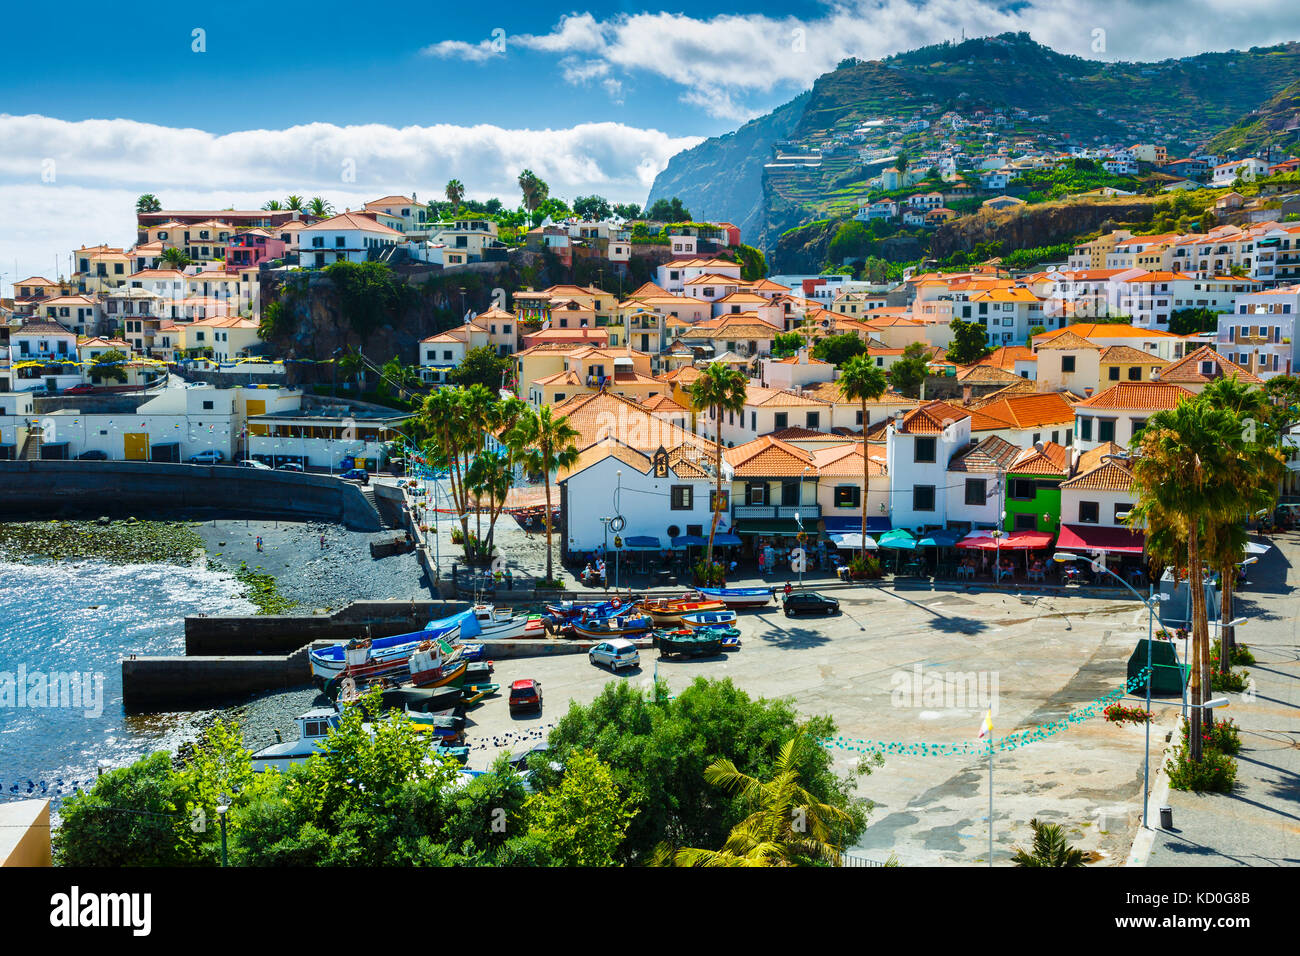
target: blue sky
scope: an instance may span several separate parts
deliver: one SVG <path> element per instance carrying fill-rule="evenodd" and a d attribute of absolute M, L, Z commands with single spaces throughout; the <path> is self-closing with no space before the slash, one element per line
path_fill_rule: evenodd
<path fill-rule="evenodd" d="M 0 295 L 16 278 L 62 272 L 73 249 L 84 243 L 130 244 L 134 237 L 133 200 L 142 192 L 155 192 L 169 208 L 248 208 L 288 194 L 323 195 L 341 210 L 393 192 L 437 197 L 450 178 L 462 179 L 471 198 L 517 201 L 517 174 L 531 167 L 563 198 L 595 192 L 614 200 L 644 202 L 654 178 L 675 154 L 790 99 L 847 56 L 875 58 L 946 39 L 1021 30 L 1056 49 L 1098 59 L 1157 59 L 1299 39 L 1293 0 L 825 0 L 659 8 L 579 0 L 569 9 L 521 3 L 381 6 L 367 19 L 365 5 L 319 0 L 311 4 L 225 4 L 195 11 L 172 5 L 17 4 L 6 9 L 6 65 L 0 73 Z M 195 52 L 194 30 L 202 30 L 202 52 Z"/>

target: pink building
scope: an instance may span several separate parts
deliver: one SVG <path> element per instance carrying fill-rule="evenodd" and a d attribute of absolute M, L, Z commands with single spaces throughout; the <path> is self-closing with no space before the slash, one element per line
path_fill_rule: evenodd
<path fill-rule="evenodd" d="M 282 239 L 274 238 L 262 229 L 255 229 L 233 235 L 228 242 L 225 271 L 231 273 L 257 266 L 262 262 L 282 258 L 285 254 L 287 246 Z"/>

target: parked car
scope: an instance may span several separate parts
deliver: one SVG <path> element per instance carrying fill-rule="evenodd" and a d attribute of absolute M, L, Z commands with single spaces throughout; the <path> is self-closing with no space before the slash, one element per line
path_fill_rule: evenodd
<path fill-rule="evenodd" d="M 103 451 L 94 449 L 83 452 L 77 456 L 77 460 L 94 460 L 99 461 L 108 460 L 108 454 Z"/>
<path fill-rule="evenodd" d="M 839 612 L 839 603 L 836 599 L 827 597 L 815 592 L 796 592 L 787 596 L 784 601 L 784 612 L 786 616 L 793 616 L 797 613 L 804 614 L 835 614 Z"/>
<path fill-rule="evenodd" d="M 545 741 L 540 741 L 531 748 L 520 753 L 511 755 L 508 762 L 511 767 L 518 772 L 522 772 L 528 769 L 529 761 L 532 755 L 536 753 L 546 753 L 549 749 L 549 744 Z"/>
<path fill-rule="evenodd" d="M 369 474 L 363 469 L 353 468 L 341 473 L 339 477 L 346 481 L 354 481 L 366 486 L 369 481 Z"/>
<path fill-rule="evenodd" d="M 592 647 L 589 652 L 589 661 L 594 665 L 605 665 L 612 671 L 616 672 L 623 667 L 639 667 L 639 652 L 633 642 L 627 639 L 618 638 L 603 642 Z"/>
<path fill-rule="evenodd" d="M 197 453 L 188 459 L 188 463 L 199 464 L 213 464 L 225 462 L 224 454 L 220 449 L 208 449 Z"/>
<path fill-rule="evenodd" d="M 79 383 L 68 387 L 63 390 L 64 395 L 86 394 L 94 391 L 94 386 L 87 383 Z"/>
<path fill-rule="evenodd" d="M 509 702 L 509 709 L 512 713 L 521 710 L 535 709 L 539 714 L 542 709 L 542 689 L 540 683 L 533 679 L 521 679 L 515 681 L 511 684 Z"/>
<path fill-rule="evenodd" d="M 304 468 L 301 464 L 294 462 L 287 462 L 278 466 L 276 470 L 291 472 L 303 472 Z"/>
<path fill-rule="evenodd" d="M 239 467 L 264 470 L 272 470 L 269 466 L 264 463 L 254 459 L 245 459 L 238 462 Z"/>

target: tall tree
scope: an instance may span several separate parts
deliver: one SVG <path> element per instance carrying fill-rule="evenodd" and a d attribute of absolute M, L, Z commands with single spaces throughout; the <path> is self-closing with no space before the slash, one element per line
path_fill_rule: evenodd
<path fill-rule="evenodd" d="M 524 205 L 530 214 L 540 206 L 549 196 L 549 186 L 530 169 L 525 169 L 518 175 L 518 183 L 523 197 Z"/>
<path fill-rule="evenodd" d="M 861 547 L 864 558 L 866 549 L 869 484 L 869 448 L 866 438 L 868 422 L 867 402 L 879 399 L 886 392 L 887 384 L 883 372 L 862 355 L 849 360 L 844 366 L 839 380 L 842 393 L 846 398 L 859 401 L 863 434 L 863 477 L 861 495 Z"/>
<path fill-rule="evenodd" d="M 144 194 L 137 198 L 136 207 L 137 213 L 151 213 L 161 211 L 162 206 L 160 200 L 153 194 Z"/>
<path fill-rule="evenodd" d="M 984 327 L 976 322 L 967 322 L 959 318 L 954 318 L 951 322 L 952 338 L 946 350 L 946 359 L 959 365 L 970 365 L 987 356 L 992 350 L 986 345 L 986 333 Z"/>
<path fill-rule="evenodd" d="M 1183 400 L 1173 409 L 1155 412 L 1139 434 L 1135 446 L 1140 456 L 1133 462 L 1134 489 L 1140 499 L 1130 513 L 1129 524 L 1147 528 L 1149 553 L 1187 570 L 1192 606 L 1192 660 L 1188 685 L 1191 707 L 1190 759 L 1200 762 L 1202 754 L 1202 708 L 1208 689 L 1208 624 L 1204 585 L 1206 532 L 1232 514 L 1237 490 L 1231 486 L 1234 460 L 1241 450 L 1240 425 L 1232 413 L 1201 401 Z"/>
<path fill-rule="evenodd" d="M 714 454 L 715 488 L 711 525 L 706 554 L 706 566 L 712 567 L 714 541 L 723 505 L 721 456 L 721 435 L 723 412 L 742 412 L 747 396 L 748 381 L 740 371 L 715 362 L 708 365 L 691 387 L 691 406 L 693 411 L 711 410 L 714 422 Z"/>
<path fill-rule="evenodd" d="M 262 209 L 266 211 L 279 211 L 285 208 L 281 202 L 281 201 L 274 199 L 269 200 L 263 205 Z"/>
<path fill-rule="evenodd" d="M 305 205 L 305 200 L 301 196 L 294 194 L 287 196 L 284 202 L 284 208 L 290 211 L 299 211 L 304 209 Z"/>
<path fill-rule="evenodd" d="M 545 405 L 539 410 L 530 410 L 520 414 L 512 441 L 523 450 L 522 463 L 531 474 L 540 474 L 544 484 L 547 565 L 546 576 L 548 581 L 554 581 L 553 568 L 551 486 L 551 473 L 571 466 L 577 461 L 579 453 L 575 441 L 580 435 L 564 416 L 555 419 L 550 405 Z"/>
<path fill-rule="evenodd" d="M 173 269 L 181 270 L 187 266 L 192 264 L 192 260 L 183 249 L 176 247 L 168 247 L 164 249 L 160 259 Z"/>
<path fill-rule="evenodd" d="M 462 182 L 457 179 L 452 179 L 447 184 L 445 188 L 445 193 L 447 200 L 451 203 L 453 216 L 457 214 L 459 210 L 465 194 L 465 188 Z"/>

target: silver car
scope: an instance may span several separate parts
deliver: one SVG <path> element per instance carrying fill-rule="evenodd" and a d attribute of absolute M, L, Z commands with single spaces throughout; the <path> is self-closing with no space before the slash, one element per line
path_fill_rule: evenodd
<path fill-rule="evenodd" d="M 605 665 L 615 672 L 624 667 L 639 667 L 639 653 L 632 641 L 619 638 L 599 643 L 589 650 L 589 661 L 594 665 Z"/>

